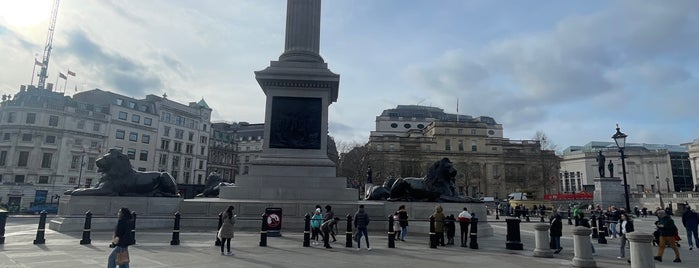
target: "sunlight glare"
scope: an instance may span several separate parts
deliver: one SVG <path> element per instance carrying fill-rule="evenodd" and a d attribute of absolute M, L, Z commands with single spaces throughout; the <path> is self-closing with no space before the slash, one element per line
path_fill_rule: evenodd
<path fill-rule="evenodd" d="M 47 23 L 48 18 L 49 18 L 53 1 L 49 0 L 2 0 L 0 3 L 0 21 L 10 26 L 19 27 L 30 27 L 42 23 Z"/>

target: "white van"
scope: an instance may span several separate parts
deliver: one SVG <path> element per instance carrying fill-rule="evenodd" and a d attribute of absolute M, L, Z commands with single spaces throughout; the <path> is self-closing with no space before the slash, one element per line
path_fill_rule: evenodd
<path fill-rule="evenodd" d="M 516 193 L 510 193 L 508 196 L 508 200 L 527 200 L 527 198 L 526 193 L 518 192 L 514 192 Z"/>

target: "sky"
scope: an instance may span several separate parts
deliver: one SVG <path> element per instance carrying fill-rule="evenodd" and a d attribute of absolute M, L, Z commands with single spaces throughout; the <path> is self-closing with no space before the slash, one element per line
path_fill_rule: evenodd
<path fill-rule="evenodd" d="M 340 75 L 339 98 L 329 109 L 329 132 L 339 142 L 366 142 L 382 110 L 413 104 L 438 107 L 450 113 L 458 113 L 473 116 L 491 116 L 504 127 L 504 137 L 514 140 L 531 139 L 541 130 L 559 150 L 593 141 L 611 141 L 617 123 L 632 143 L 683 144 L 699 138 L 699 70 L 699 1 L 687 0 L 654 1 L 558 0 L 525 1 L 505 0 L 327 0 L 322 2 L 320 53 L 331 71 Z M 149 94 L 167 94 L 168 98 L 183 103 L 204 99 L 213 110 L 212 121 L 264 123 L 265 97 L 252 72 L 264 69 L 284 51 L 286 1 L 280 0 L 148 0 L 116 0 L 110 1 L 62 0 L 59 7 L 47 82 L 54 83 L 59 72 L 75 71 L 76 77 L 69 76 L 66 84 L 59 79 L 59 90 L 68 95 L 96 88 L 140 99 Z M 0 4 L 0 94 L 13 94 L 31 81 L 34 58 L 42 59 L 53 0 L 2 0 Z"/>

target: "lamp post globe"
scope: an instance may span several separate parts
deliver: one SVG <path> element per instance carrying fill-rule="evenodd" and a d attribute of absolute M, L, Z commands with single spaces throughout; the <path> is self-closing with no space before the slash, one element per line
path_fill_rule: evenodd
<path fill-rule="evenodd" d="M 630 211 L 629 197 L 627 179 L 625 167 L 625 156 L 624 152 L 627 135 L 621 132 L 619 127 L 617 123 L 616 128 L 616 133 L 612 136 L 619 150 L 621 157 L 622 165 L 623 183 L 624 189 L 625 205 L 626 211 Z"/>

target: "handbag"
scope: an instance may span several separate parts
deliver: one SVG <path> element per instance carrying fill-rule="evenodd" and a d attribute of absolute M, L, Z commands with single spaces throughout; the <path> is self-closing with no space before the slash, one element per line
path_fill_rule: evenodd
<path fill-rule="evenodd" d="M 127 248 L 120 248 L 118 252 L 116 253 L 115 262 L 116 265 L 122 265 L 127 264 L 130 262 L 129 257 L 129 253 Z"/>

